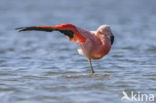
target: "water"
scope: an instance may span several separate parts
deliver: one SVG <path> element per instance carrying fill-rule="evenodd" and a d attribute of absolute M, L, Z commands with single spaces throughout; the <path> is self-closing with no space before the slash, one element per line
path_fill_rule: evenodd
<path fill-rule="evenodd" d="M 71 0 L 45 0 L 28 0 L 24 1 L 20 0 L 1 0 L 0 7 L 0 63 L 0 99 L 1 103 L 105 103 L 122 103 L 121 99 L 123 91 L 129 92 L 131 91 L 155 95 L 155 102 L 156 100 L 156 37 L 155 33 L 156 21 L 156 0 Z M 58 32 L 49 33 L 43 32 L 20 32 L 15 31 L 15 28 L 24 26 L 45 25 L 56 25 L 62 23 L 72 23 L 78 26 L 80 26 L 88 30 L 95 30 L 99 25 L 106 24 L 110 25 L 115 36 L 115 42 L 111 51 L 107 56 L 100 60 L 93 61 L 94 68 L 97 75 L 93 77 L 89 75 L 90 70 L 88 62 L 85 57 L 78 55 L 77 50 L 76 50 L 78 46 L 70 42 L 68 42 L 66 37 Z M 130 101 L 123 101 L 126 103 Z"/>

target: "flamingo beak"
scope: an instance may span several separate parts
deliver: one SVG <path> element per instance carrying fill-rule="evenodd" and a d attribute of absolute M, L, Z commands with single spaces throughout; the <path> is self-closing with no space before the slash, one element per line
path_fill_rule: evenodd
<path fill-rule="evenodd" d="M 111 44 L 112 46 L 114 42 L 114 35 L 112 35 L 110 36 Z"/>

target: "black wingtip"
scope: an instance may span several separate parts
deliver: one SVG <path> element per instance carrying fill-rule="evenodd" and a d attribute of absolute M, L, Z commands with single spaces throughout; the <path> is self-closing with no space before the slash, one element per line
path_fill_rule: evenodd
<path fill-rule="evenodd" d="M 32 26 L 30 27 L 24 27 L 16 28 L 16 30 L 20 31 L 18 32 L 27 31 L 41 31 L 52 32 L 54 30 L 51 28 L 47 28 L 36 26 Z"/>
<path fill-rule="evenodd" d="M 19 28 L 15 28 L 15 30 L 17 30 L 19 32 L 25 31 L 25 27 L 21 27 Z"/>

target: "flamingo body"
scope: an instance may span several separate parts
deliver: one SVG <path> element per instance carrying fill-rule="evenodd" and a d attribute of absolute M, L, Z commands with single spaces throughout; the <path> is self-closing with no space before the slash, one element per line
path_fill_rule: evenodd
<path fill-rule="evenodd" d="M 86 29 L 78 28 L 78 30 L 80 33 L 81 34 L 86 38 L 87 38 L 86 41 L 87 42 L 81 43 L 82 42 L 78 43 L 80 47 L 78 50 L 79 54 L 86 56 L 89 59 L 99 59 L 106 55 L 107 54 L 108 54 L 111 48 L 111 42 L 107 36 L 102 34 L 96 34 L 99 32 L 93 32 L 89 31 L 91 32 L 84 30 Z"/>

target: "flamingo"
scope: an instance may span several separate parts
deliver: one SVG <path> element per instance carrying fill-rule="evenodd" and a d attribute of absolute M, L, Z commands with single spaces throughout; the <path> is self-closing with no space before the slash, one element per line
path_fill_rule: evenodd
<path fill-rule="evenodd" d="M 91 71 L 91 74 L 95 73 L 92 64 L 92 59 L 100 59 L 109 53 L 109 52 L 114 41 L 114 36 L 112 32 L 111 31 L 110 26 L 106 25 L 102 25 L 95 31 L 88 31 L 80 27 L 78 27 L 72 24 L 58 24 L 60 25 L 52 26 L 40 26 L 22 27 L 16 29 L 20 32 L 25 31 L 45 31 L 47 32 L 58 31 L 69 37 L 69 41 L 74 41 L 74 43 L 78 44 L 80 48 L 78 49 L 78 53 L 81 55 L 86 56 L 88 59 Z"/>

